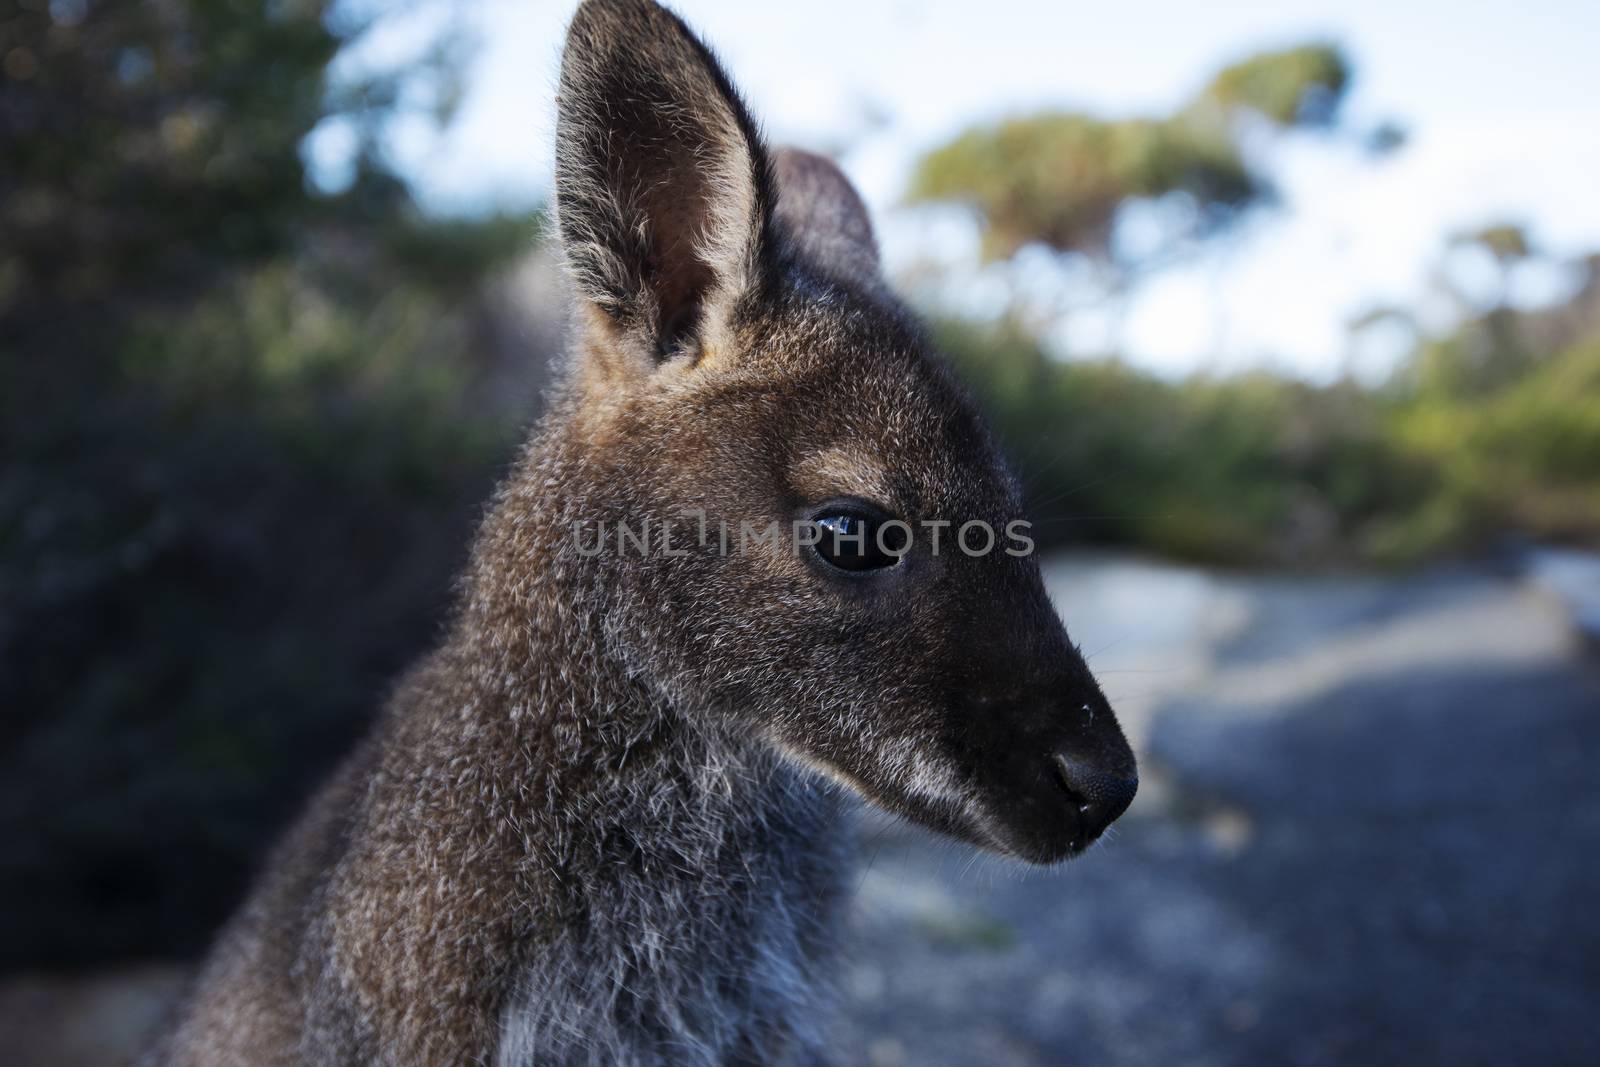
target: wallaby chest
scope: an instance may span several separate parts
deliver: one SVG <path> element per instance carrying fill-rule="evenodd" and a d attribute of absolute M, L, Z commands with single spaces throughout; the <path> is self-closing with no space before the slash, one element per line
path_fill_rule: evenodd
<path fill-rule="evenodd" d="M 692 786 L 655 797 L 655 820 L 615 834 L 599 869 L 588 874 L 577 917 L 540 943 L 524 963 L 502 1014 L 496 1064 L 506 1067 L 540 1064 L 607 1065 L 718 1065 L 744 1062 L 758 1049 L 816 1050 L 822 1042 L 815 1026 L 826 1014 L 849 835 L 836 796 L 781 769 L 737 795 L 696 796 Z"/>

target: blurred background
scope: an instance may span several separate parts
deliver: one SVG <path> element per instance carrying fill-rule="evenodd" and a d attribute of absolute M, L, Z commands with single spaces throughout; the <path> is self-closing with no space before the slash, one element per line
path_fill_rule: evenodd
<path fill-rule="evenodd" d="M 1600 10 L 1588 3 L 984 3 L 822 0 L 797 8 L 687 0 L 677 7 L 718 49 L 772 138 L 834 155 L 873 205 L 889 271 L 988 410 L 1027 486 L 1053 594 L 1142 753 L 1141 798 L 1107 844 L 1063 872 L 1027 873 L 868 815 L 839 1062 L 857 1064 L 1600 1063 L 1600 658 Z M 0 15 L 0 837 L 0 1035 L 11 1064 L 112 1064 L 139 1045 L 246 886 L 258 855 L 365 725 L 393 677 L 435 637 L 481 504 L 533 417 L 563 332 L 564 296 L 546 225 L 555 70 L 569 3 L 501 0 L 2 0 Z"/>

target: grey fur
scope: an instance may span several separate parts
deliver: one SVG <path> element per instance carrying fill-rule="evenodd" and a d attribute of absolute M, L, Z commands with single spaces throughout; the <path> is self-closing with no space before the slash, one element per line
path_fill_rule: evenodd
<path fill-rule="evenodd" d="M 824 269 L 838 276 L 872 288 L 881 285 L 879 252 L 867 208 L 852 185 L 836 165 L 822 156 L 787 146 L 774 153 L 773 164 L 779 191 L 776 213 L 781 223 L 792 233 L 803 254 Z"/>
<path fill-rule="evenodd" d="M 724 554 L 713 539 L 640 556 L 577 552 L 575 525 L 665 523 L 696 507 L 727 523 L 785 521 L 848 495 L 905 517 L 983 518 L 999 529 L 1019 515 L 1018 492 L 970 403 L 877 277 L 869 224 L 842 174 L 814 157 L 784 156 L 776 168 L 716 62 L 677 19 L 647 0 L 587 0 L 573 19 L 562 69 L 556 207 L 577 302 L 569 367 L 547 414 L 488 511 L 444 642 L 400 683 L 373 732 L 267 862 L 254 894 L 221 936 L 151 1064 L 739 1065 L 813 1062 L 821 1052 L 850 841 L 837 782 L 925 824 L 1014 857 L 1050 863 L 1085 847 L 1084 799 L 1056 780 L 1049 754 L 1062 750 L 1126 795 L 1133 762 L 1114 719 L 1051 609 L 1033 559 L 911 556 L 875 580 L 847 579 L 783 544 Z"/>

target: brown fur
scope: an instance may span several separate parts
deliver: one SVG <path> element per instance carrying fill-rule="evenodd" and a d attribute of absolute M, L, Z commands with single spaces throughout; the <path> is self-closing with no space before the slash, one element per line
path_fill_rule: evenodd
<path fill-rule="evenodd" d="M 712 522 L 788 523 L 845 496 L 901 517 L 1009 522 L 1020 516 L 1018 494 L 973 408 L 878 279 L 870 225 L 843 175 L 817 156 L 781 155 L 775 168 L 722 72 L 677 19 L 644 0 L 589 0 L 574 18 L 562 71 L 557 190 L 562 239 L 579 299 L 567 382 L 496 499 L 480 534 L 447 639 L 400 684 L 377 728 L 269 861 L 255 895 L 221 938 L 156 1061 L 175 1064 L 767 1063 L 815 1057 L 849 840 L 830 778 L 914 819 L 1000 852 L 1045 863 L 1081 849 L 1131 796 L 1132 761 L 1108 708 L 1054 616 L 1032 559 L 916 551 L 881 575 L 843 577 L 784 542 L 726 554 L 693 538 L 681 510 L 702 508 Z M 677 553 L 576 552 L 575 529 L 678 520 Z M 1072 753 L 1065 785 L 1051 754 Z"/>

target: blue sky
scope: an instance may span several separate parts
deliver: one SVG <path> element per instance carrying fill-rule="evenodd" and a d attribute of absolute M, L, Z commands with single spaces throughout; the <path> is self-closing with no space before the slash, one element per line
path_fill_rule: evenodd
<path fill-rule="evenodd" d="M 1111 116 L 1170 111 L 1224 61 L 1255 49 L 1316 37 L 1342 41 L 1358 66 L 1346 114 L 1359 126 L 1394 117 L 1412 133 L 1403 151 L 1375 163 L 1345 143 L 1298 137 L 1272 150 L 1284 202 L 1214 253 L 1154 279 L 1116 312 L 1073 316 L 1063 335 L 1076 350 L 1091 351 L 1118 340 L 1134 362 L 1171 373 L 1268 365 L 1324 379 L 1346 366 L 1345 320 L 1376 303 L 1419 305 L 1441 326 L 1446 310 L 1427 304 L 1430 271 L 1449 231 L 1500 219 L 1524 220 L 1553 253 L 1600 248 L 1600 2 L 1295 2 L 1086 4 L 1032 0 L 818 0 L 795 6 L 719 0 L 681 0 L 673 6 L 716 48 L 773 140 L 835 150 L 876 211 L 890 269 L 905 272 L 932 258 L 971 282 L 957 289 L 977 310 L 999 284 L 973 264 L 973 229 L 956 218 L 905 209 L 898 201 L 915 154 L 974 121 L 1042 107 L 1084 108 Z M 554 89 L 561 35 L 572 4 L 526 0 L 477 0 L 465 12 L 480 41 L 457 122 L 441 137 L 413 128 L 395 139 L 394 154 L 429 202 L 448 211 L 527 202 L 548 193 Z M 368 43 L 373 54 L 397 52 L 441 15 L 427 4 Z M 1521 286 L 1530 301 L 1559 290 L 1559 277 L 1531 270 Z M 1048 261 L 1028 267 L 1030 283 L 1047 288 L 1060 282 Z M 332 155 L 332 137 L 312 155 Z"/>

